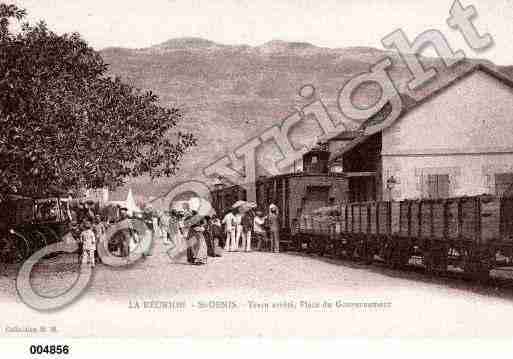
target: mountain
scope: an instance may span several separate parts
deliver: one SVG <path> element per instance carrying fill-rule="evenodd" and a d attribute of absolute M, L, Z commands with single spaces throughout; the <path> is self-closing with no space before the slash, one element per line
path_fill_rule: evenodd
<path fill-rule="evenodd" d="M 312 84 L 330 112 L 338 113 L 337 100 L 339 91 L 347 81 L 359 74 L 370 70 L 371 66 L 387 56 L 394 61 L 388 72 L 400 90 L 413 98 L 422 97 L 423 91 L 429 91 L 429 85 L 414 93 L 406 90 L 405 85 L 411 76 L 399 54 L 368 47 L 326 48 L 302 42 L 289 42 L 274 40 L 259 46 L 237 45 L 226 45 L 199 38 L 178 38 L 147 48 L 140 49 L 108 48 L 100 52 L 110 67 L 111 74 L 121 77 L 138 88 L 150 90 L 159 95 L 163 106 L 177 106 L 185 111 L 186 115 L 179 128 L 193 132 L 199 138 L 199 146 L 186 156 L 179 174 L 175 177 L 150 183 L 144 178 L 130 181 L 135 193 L 157 196 L 168 191 L 173 182 L 194 178 L 201 173 L 201 169 L 238 147 L 270 126 L 279 123 L 297 107 L 307 103 L 298 94 L 298 90 L 305 84 Z M 442 80 L 448 79 L 456 73 L 480 60 L 466 61 L 447 70 L 440 59 L 422 58 L 423 65 L 436 67 Z M 363 87 L 355 94 L 354 103 L 360 106 L 372 105 L 381 91 L 378 86 L 370 84 Z M 311 123 L 303 124 L 294 129 L 294 142 L 298 144 L 308 143 L 317 130 Z M 263 153 L 262 157 L 279 159 L 280 155 L 277 150 L 272 153 Z"/>
<path fill-rule="evenodd" d="M 171 39 L 163 43 L 152 46 L 152 48 L 163 49 L 186 49 L 188 50 L 193 49 L 203 49 L 219 47 L 224 46 L 216 43 L 212 41 L 200 38 L 194 37 L 186 37 L 182 38 Z"/>

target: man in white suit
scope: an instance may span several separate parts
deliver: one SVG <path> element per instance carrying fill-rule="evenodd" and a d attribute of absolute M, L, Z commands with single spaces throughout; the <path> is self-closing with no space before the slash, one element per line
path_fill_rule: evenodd
<path fill-rule="evenodd" d="M 225 226 L 226 239 L 224 249 L 226 251 L 234 251 L 237 247 L 235 243 L 236 241 L 236 234 L 235 217 L 232 211 L 228 211 L 224 217 L 222 222 Z"/>

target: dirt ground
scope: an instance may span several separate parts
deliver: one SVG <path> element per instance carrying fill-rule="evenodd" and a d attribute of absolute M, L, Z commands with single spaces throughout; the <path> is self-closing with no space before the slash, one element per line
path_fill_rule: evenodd
<path fill-rule="evenodd" d="M 90 285 L 79 299 L 63 309 L 46 314 L 29 308 L 17 296 L 15 281 L 17 268 L 1 267 L 0 288 L 0 305 L 4 310 L 0 320 L 0 333 L 5 336 L 43 335 L 48 336 L 182 336 L 186 335 L 217 336 L 333 336 L 425 336 L 434 337 L 461 336 L 496 337 L 510 335 L 509 324 L 513 319 L 513 284 L 501 281 L 483 285 L 456 278 L 432 278 L 417 270 L 403 271 L 390 270 L 378 265 L 366 266 L 362 264 L 294 253 L 226 253 L 222 258 L 210 258 L 206 266 L 188 265 L 183 257 L 171 261 L 165 245 L 158 244 L 150 256 L 127 268 L 112 268 L 99 264 L 94 270 Z M 45 261 L 36 267 L 32 277 L 33 287 L 43 295 L 53 296 L 63 292 L 77 279 L 80 267 L 76 256 L 64 255 Z M 38 332 L 27 333 L 22 330 L 33 326 Z"/>

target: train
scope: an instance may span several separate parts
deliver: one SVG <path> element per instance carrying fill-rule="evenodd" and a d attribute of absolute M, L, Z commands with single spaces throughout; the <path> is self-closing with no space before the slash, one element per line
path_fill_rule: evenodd
<path fill-rule="evenodd" d="M 264 211 L 272 202 L 280 208 L 280 244 L 282 249 L 357 260 L 367 263 L 382 262 L 390 268 L 401 269 L 413 264 L 424 267 L 428 273 L 439 275 L 448 271 L 455 271 L 479 280 L 487 280 L 492 269 L 513 266 L 513 198 L 488 195 L 468 196 L 440 199 L 425 199 L 390 201 L 349 202 L 347 179 L 344 174 L 324 173 L 295 173 L 258 179 L 256 183 L 257 206 Z M 234 202 L 239 199 L 246 200 L 246 192 L 241 186 L 223 188 L 224 201 L 220 201 L 221 192 L 213 192 L 214 203 L 218 213 L 223 213 Z"/>
<path fill-rule="evenodd" d="M 297 250 L 324 255 L 329 254 L 334 256 L 360 260 L 368 264 L 379 260 L 389 267 L 399 269 L 413 263 L 424 267 L 428 273 L 437 274 L 444 273 L 450 270 L 460 272 L 474 279 L 487 280 L 492 269 L 511 266 L 513 262 L 513 198 L 488 195 L 472 196 L 432 200 L 432 199 L 395 201 L 384 201 L 345 203 L 322 207 L 310 212 L 304 212 L 295 222 L 295 226 L 291 234 Z"/>
<path fill-rule="evenodd" d="M 497 196 L 489 194 L 432 199 L 377 200 L 360 202 L 354 194 L 354 187 L 360 180 L 357 172 L 334 172 L 328 162 L 330 155 L 329 148 L 318 146 L 303 156 L 303 171 L 267 177 L 260 177 L 255 184 L 255 196 L 258 207 L 265 211 L 272 202 L 280 208 L 280 249 L 291 250 L 362 261 L 367 264 L 379 261 L 391 268 L 400 269 L 412 265 L 423 267 L 429 274 L 438 275 L 451 271 L 460 272 L 473 279 L 486 280 L 493 269 L 513 267 L 513 197 L 506 195 Z M 247 192 L 240 185 L 214 190 L 212 194 L 214 207 L 220 215 L 236 200 L 246 200 Z"/>

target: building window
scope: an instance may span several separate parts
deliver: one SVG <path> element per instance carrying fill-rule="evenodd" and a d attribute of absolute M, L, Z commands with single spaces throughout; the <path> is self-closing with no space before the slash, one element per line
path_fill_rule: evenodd
<path fill-rule="evenodd" d="M 495 194 L 500 197 L 505 196 L 509 196 L 513 195 L 513 173 L 497 173 L 499 174 L 495 174 Z"/>
<path fill-rule="evenodd" d="M 312 156 L 311 158 L 311 162 L 312 164 L 316 164 L 318 161 L 317 156 Z"/>
<path fill-rule="evenodd" d="M 448 174 L 429 174 L 427 178 L 427 191 L 428 197 L 432 199 L 447 198 L 449 197 L 449 184 L 450 182 Z"/>

